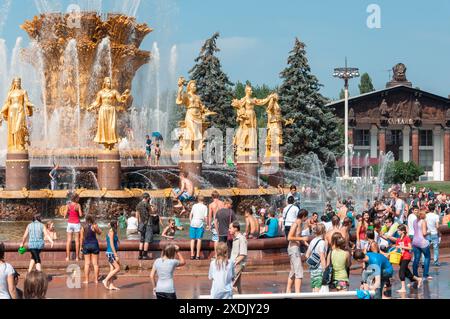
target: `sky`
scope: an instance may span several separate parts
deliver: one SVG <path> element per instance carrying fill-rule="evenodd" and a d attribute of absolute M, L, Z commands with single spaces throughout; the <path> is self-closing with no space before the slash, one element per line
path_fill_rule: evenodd
<path fill-rule="evenodd" d="M 266 84 L 273 86 L 281 84 L 279 74 L 286 66 L 287 58 L 297 36 L 305 44 L 312 71 L 323 85 L 322 94 L 330 98 L 337 98 L 343 85 L 342 81 L 332 77 L 333 68 L 343 66 L 346 56 L 350 66 L 358 67 L 360 71 L 369 73 L 376 89 L 383 89 L 389 78 L 391 68 L 397 63 L 402 62 L 408 67 L 407 76 L 414 86 L 447 97 L 450 93 L 450 0 L 423 1 L 419 0 L 347 0 L 343 1 L 327 0 L 149 0 L 90 0 L 0 0 L 0 38 L 4 38 L 10 51 L 19 35 L 28 41 L 28 35 L 18 27 L 24 20 L 31 19 L 42 10 L 65 11 L 70 4 L 79 4 L 83 9 L 90 3 L 90 8 L 102 8 L 103 12 L 111 11 L 136 12 L 138 21 L 146 23 L 155 30 L 144 41 L 142 49 L 150 50 L 154 41 L 158 42 L 161 51 L 162 73 L 168 68 L 170 49 L 175 44 L 178 50 L 177 74 L 186 76 L 200 50 L 203 41 L 215 32 L 220 32 L 219 53 L 223 69 L 233 82 L 250 80 L 254 85 Z M 374 12 L 367 9 L 371 5 L 376 5 L 379 20 L 368 19 L 375 24 L 368 26 L 367 19 L 373 17 Z M 352 96 L 358 94 L 358 80 L 352 80 L 350 84 Z M 176 83 L 165 83 L 175 87 Z"/>

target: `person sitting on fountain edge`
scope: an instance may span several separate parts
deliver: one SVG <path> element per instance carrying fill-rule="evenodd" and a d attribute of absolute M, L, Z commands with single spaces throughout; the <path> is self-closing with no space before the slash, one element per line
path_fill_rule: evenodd
<path fill-rule="evenodd" d="M 176 188 L 172 190 L 173 197 L 178 200 L 179 204 L 174 207 L 179 208 L 183 207 L 183 209 L 180 215 L 181 217 L 185 212 L 186 214 L 186 209 L 184 205 L 182 204 L 185 202 L 191 201 L 195 198 L 193 198 L 194 188 L 192 181 L 188 179 L 188 172 L 181 172 L 180 175 L 180 188 Z"/>

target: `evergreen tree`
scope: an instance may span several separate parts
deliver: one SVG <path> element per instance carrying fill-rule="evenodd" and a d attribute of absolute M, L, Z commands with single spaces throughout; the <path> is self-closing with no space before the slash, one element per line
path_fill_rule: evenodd
<path fill-rule="evenodd" d="M 234 98 L 239 99 L 243 98 L 245 95 L 245 84 L 241 83 L 243 82 L 238 81 L 235 86 L 234 91 Z"/>
<path fill-rule="evenodd" d="M 375 91 L 372 81 L 368 73 L 364 73 L 361 77 L 359 86 L 360 94 L 370 93 L 371 92 Z"/>
<path fill-rule="evenodd" d="M 196 81 L 197 85 L 197 91 L 203 102 L 208 109 L 217 113 L 217 115 L 210 118 L 213 126 L 222 130 L 225 137 L 227 128 L 235 127 L 235 113 L 231 105 L 233 91 L 232 90 L 233 83 L 229 80 L 227 75 L 222 71 L 220 61 L 215 54 L 220 51 L 216 43 L 220 33 L 215 33 L 211 38 L 206 41 L 201 49 L 200 54 L 195 60 L 196 64 L 189 72 L 191 79 Z"/>
<path fill-rule="evenodd" d="M 294 120 L 293 124 L 284 128 L 285 144 L 283 148 L 287 168 L 293 169 L 302 168 L 307 164 L 307 155 L 314 152 L 320 161 L 324 164 L 327 174 L 331 175 L 335 168 L 335 158 L 341 155 L 343 151 L 343 137 L 339 131 L 340 124 L 332 109 L 326 105 L 328 101 L 319 93 L 321 86 L 317 78 L 312 73 L 306 55 L 305 44 L 296 39 L 294 47 L 288 58 L 288 66 L 281 72 L 282 84 L 279 90 L 280 102 L 284 118 Z"/>
<path fill-rule="evenodd" d="M 339 96 L 340 101 L 341 100 L 345 99 L 345 93 L 344 89 L 341 89 Z"/>

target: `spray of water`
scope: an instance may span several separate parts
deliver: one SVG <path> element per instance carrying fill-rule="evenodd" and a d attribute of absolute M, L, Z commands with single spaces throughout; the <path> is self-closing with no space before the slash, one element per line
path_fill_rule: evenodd
<path fill-rule="evenodd" d="M 105 37 L 100 43 L 98 47 L 93 67 L 92 77 L 91 77 L 89 85 L 89 90 L 88 88 L 90 100 L 93 100 L 94 95 L 98 89 L 98 85 L 97 81 L 105 77 L 109 77 L 112 78 L 112 64 L 111 47 L 111 43 L 109 37 Z"/>
<path fill-rule="evenodd" d="M 6 95 L 8 88 L 8 81 L 9 73 L 8 75 L 7 56 L 7 51 L 6 42 L 4 39 L 0 39 L 0 101 L 4 101 L 6 97 Z"/>
<path fill-rule="evenodd" d="M 40 14 L 44 13 L 61 12 L 62 10 L 62 5 L 61 0 L 34 0 L 37 9 Z"/>
<path fill-rule="evenodd" d="M 153 59 L 151 64 L 150 65 L 150 72 L 152 72 L 154 78 L 154 82 L 156 87 L 156 114 L 159 115 L 160 114 L 161 107 L 160 103 L 161 98 L 160 77 L 160 54 L 158 46 L 159 45 L 155 42 L 154 41 L 152 50 L 153 52 Z M 156 128 L 159 132 L 161 129 L 161 124 L 160 117 L 158 116 L 156 122 Z"/>
<path fill-rule="evenodd" d="M 101 14 L 102 10 L 102 0 L 79 0 L 78 3 L 82 11 L 92 12 L 96 12 L 99 14 Z"/>
<path fill-rule="evenodd" d="M 21 75 L 20 53 L 20 52 L 22 48 L 22 44 L 23 40 L 22 37 L 18 37 L 16 40 L 14 48 L 12 52 L 11 62 L 10 67 L 10 75 L 9 77 L 11 81 L 14 77 Z"/>
<path fill-rule="evenodd" d="M 61 95 L 60 96 L 60 105 L 64 105 L 67 107 L 64 116 L 63 114 L 64 124 L 64 129 L 68 131 L 76 131 L 74 135 L 76 139 L 78 148 L 80 147 L 81 139 L 81 118 L 80 95 L 79 57 L 78 59 L 77 41 L 75 39 L 71 39 L 68 44 L 64 53 L 64 67 L 61 75 L 60 88 Z M 73 141 L 61 141 L 61 143 L 69 144 L 63 146 L 73 146 Z"/>
<path fill-rule="evenodd" d="M 171 107 L 173 104 L 173 96 L 169 93 L 171 92 L 170 88 L 175 87 L 176 87 L 176 74 L 178 58 L 177 50 L 177 46 L 173 45 L 170 52 L 170 58 L 168 72 L 168 83 L 167 87 L 169 88 L 167 94 L 167 98 L 165 108 L 163 112 L 168 115 L 171 111 Z M 164 122 L 164 128 L 162 129 L 162 133 L 166 135 L 163 136 L 167 136 L 169 128 L 168 125 L 169 125 L 169 121 L 167 120 L 165 121 Z"/>
<path fill-rule="evenodd" d="M 0 8 L 0 34 L 2 33 L 4 26 L 7 20 L 11 4 L 11 0 L 5 0 L 3 4 Z"/>

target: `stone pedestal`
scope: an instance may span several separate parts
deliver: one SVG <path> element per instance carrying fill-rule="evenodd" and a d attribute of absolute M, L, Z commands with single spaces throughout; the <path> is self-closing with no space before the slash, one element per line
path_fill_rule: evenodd
<path fill-rule="evenodd" d="M 247 155 L 249 156 L 243 155 L 245 156 L 239 156 L 237 160 L 237 188 L 257 189 L 259 186 L 258 179 L 259 181 L 258 172 L 258 163 L 256 155 Z"/>
<path fill-rule="evenodd" d="M 30 181 L 30 163 L 29 158 L 28 151 L 21 152 L 8 152 L 6 162 L 6 189 L 10 191 L 18 191 L 24 188 L 29 189 Z"/>
<path fill-rule="evenodd" d="M 195 187 L 199 188 L 201 185 L 199 178 L 202 174 L 202 162 L 194 161 L 180 161 L 179 164 L 179 168 L 180 172 L 188 173 L 188 179 L 191 180 L 194 186 Z"/>
<path fill-rule="evenodd" d="M 265 159 L 264 163 L 263 164 L 263 168 L 264 176 L 265 174 L 268 178 L 268 184 L 273 187 L 278 187 L 278 185 L 283 184 L 284 184 L 284 177 L 283 170 L 285 166 L 284 158 L 280 155 L 276 156 L 273 156 Z"/>
<path fill-rule="evenodd" d="M 121 165 L 120 154 L 118 150 L 111 151 L 104 151 L 99 153 L 97 158 L 98 172 L 97 176 L 98 182 L 100 189 L 116 190 L 120 190 L 121 182 Z"/>

